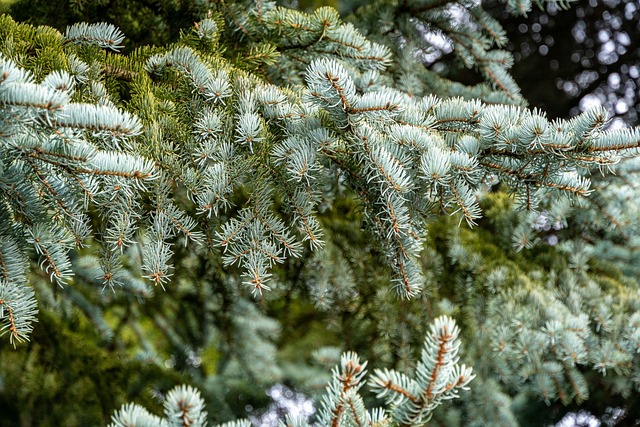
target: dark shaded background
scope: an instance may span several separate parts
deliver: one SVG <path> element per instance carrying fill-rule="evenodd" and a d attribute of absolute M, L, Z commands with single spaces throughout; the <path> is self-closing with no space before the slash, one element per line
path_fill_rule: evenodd
<path fill-rule="evenodd" d="M 624 122 L 628 126 L 637 125 L 640 109 L 639 98 L 640 78 L 640 2 L 636 0 L 590 0 L 573 3 L 568 10 L 560 10 L 552 3 L 545 12 L 536 8 L 525 17 L 510 17 L 504 12 L 496 14 L 509 35 L 510 42 L 507 47 L 516 56 L 512 74 L 521 87 L 524 98 L 529 101 L 531 107 L 538 107 L 547 112 L 550 118 L 573 116 L 588 107 L 599 104 L 604 106 L 609 112 L 615 126 L 620 126 Z M 487 10 L 501 10 L 498 5 Z"/>

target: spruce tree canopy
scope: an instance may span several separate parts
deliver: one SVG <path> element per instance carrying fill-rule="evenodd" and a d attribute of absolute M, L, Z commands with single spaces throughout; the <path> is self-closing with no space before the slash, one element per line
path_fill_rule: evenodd
<path fill-rule="evenodd" d="M 165 371 L 165 377 L 140 379 L 133 391 L 103 400 L 95 418 L 73 421 L 129 426 L 201 425 L 243 417 L 239 402 L 276 382 L 286 382 L 312 395 L 327 386 L 313 422 L 288 416 L 281 425 L 510 425 L 527 424 L 531 408 L 583 403 L 600 390 L 633 402 L 640 383 L 640 310 L 637 278 L 619 255 L 637 243 L 638 211 L 633 207 L 640 129 L 610 128 L 604 108 L 589 110 L 570 119 L 548 119 L 543 111 L 529 108 L 509 70 L 513 62 L 502 25 L 476 2 L 377 0 L 342 17 L 331 6 L 302 11 L 262 1 L 152 1 L 158 15 L 145 14 L 150 2 L 15 2 L 10 13 L 31 23 L 0 15 L 0 334 L 20 350 L 33 355 L 39 340 L 29 343 L 41 309 L 48 319 L 96 344 L 98 354 L 120 359 L 121 370 L 135 361 Z M 120 405 L 154 389 L 163 396 L 164 412 L 134 404 Z M 528 1 L 508 1 L 504 8 L 514 15 L 526 14 L 534 6 Z M 475 72 L 478 84 L 455 82 L 456 70 Z M 6 403 L 23 424 L 28 403 Z M 24 377 L 7 367 L 0 380 L 20 384 Z M 45 15 L 49 7 L 72 8 L 67 16 Z M 541 7 L 568 7 L 566 2 L 548 2 Z M 232 420 L 227 426 L 246 426 L 249 422 Z M 606 407 L 612 400 L 596 397 Z"/>

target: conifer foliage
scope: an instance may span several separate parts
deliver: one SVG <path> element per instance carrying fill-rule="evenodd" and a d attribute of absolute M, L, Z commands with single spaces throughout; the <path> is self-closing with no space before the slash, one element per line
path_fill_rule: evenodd
<path fill-rule="evenodd" d="M 361 362 L 357 354 L 350 351 L 342 355 L 339 366 L 333 369 L 331 381 L 322 400 L 322 407 L 315 426 L 364 426 L 383 427 L 395 422 L 401 425 L 424 425 L 429 419 L 433 411 L 444 400 L 455 398 L 461 390 L 467 390 L 469 382 L 474 378 L 471 368 L 458 364 L 459 330 L 453 319 L 443 316 L 435 320 L 428 335 L 417 367 L 415 379 L 393 370 L 375 370 L 371 388 L 389 404 L 389 409 L 378 408 L 368 411 L 359 391 L 365 383 L 366 368 L 367 362 Z M 136 404 L 125 404 L 113 417 L 113 423 L 108 427 L 142 426 L 159 427 L 176 425 L 205 426 L 207 414 L 199 392 L 189 387 L 180 386 L 169 392 L 164 405 L 167 420 L 156 417 Z M 306 420 L 287 415 L 286 421 L 280 423 L 280 427 L 310 427 Z M 250 423 L 243 421 L 224 424 L 219 427 L 249 427 Z"/>
<path fill-rule="evenodd" d="M 640 129 L 607 130 L 604 110 L 591 110 L 569 120 L 548 120 L 543 111 L 527 109 L 508 70 L 513 59 L 502 48 L 507 39 L 498 23 L 475 3 L 378 1 L 356 11 L 352 21 L 382 23 L 369 31 L 369 38 L 327 6 L 308 13 L 276 6 L 273 2 L 212 2 L 209 13 L 167 47 L 145 46 L 119 54 L 127 39 L 112 23 L 75 23 L 63 34 L 51 28 L 15 23 L 8 15 L 0 16 L 0 333 L 15 344 L 29 339 L 39 309 L 29 277 L 47 276 L 52 286 L 71 287 L 85 281 L 142 299 L 150 295 L 154 287 L 169 288 L 180 281 L 174 274 L 184 244 L 206 265 L 219 265 L 240 295 L 251 293 L 258 300 L 282 283 L 274 272 L 285 263 L 314 257 L 327 272 L 348 264 L 344 259 L 333 264 L 334 232 L 326 230 L 322 217 L 346 199 L 356 202 L 369 240 L 392 273 L 388 287 L 399 300 L 417 300 L 426 286 L 433 291 L 423 257 L 428 228 L 440 213 L 474 226 L 482 217 L 482 195 L 503 183 L 517 198 L 517 208 L 537 213 L 565 211 L 571 203 L 591 196 L 590 171 L 635 155 L 640 146 Z M 610 314 L 605 306 L 590 306 L 588 296 L 601 290 L 580 273 L 565 273 L 568 317 L 550 290 L 523 294 L 497 269 L 489 275 L 452 237 L 447 255 L 456 265 L 468 264 L 468 285 L 482 277 L 495 298 L 468 291 L 469 336 L 485 340 L 488 329 L 497 350 L 495 358 L 479 356 L 475 360 L 488 371 L 499 372 L 504 384 L 530 381 L 535 392 L 547 400 L 583 400 L 589 393 L 577 365 L 587 365 L 603 373 L 611 368 L 637 373 L 638 323 L 629 295 L 620 296 L 620 313 Z M 470 368 L 458 364 L 459 330 L 451 317 L 437 317 L 413 373 L 377 369 L 370 381 L 372 391 L 389 406 L 368 411 L 360 392 L 366 367 L 354 353 L 346 353 L 336 368 L 319 412 L 318 425 L 424 425 L 440 402 L 456 397 L 474 377 Z M 113 415 L 113 425 L 204 425 L 207 419 L 199 392 L 189 387 L 174 388 L 165 399 L 165 420 L 132 403 Z M 433 53 L 436 36 L 486 82 L 465 87 L 421 65 L 415 58 Z M 528 299 L 540 315 L 525 316 L 518 330 L 508 329 L 518 303 Z M 531 229 L 511 225 L 511 239 L 520 249 L 528 247 Z M 101 313 L 77 294 L 73 301 L 107 332 Z M 318 306 L 331 306 L 332 290 L 312 289 Z M 524 14 L 532 5 L 529 2 L 509 2 L 509 9 Z M 309 425 L 303 420 L 287 420 L 286 425 Z"/>

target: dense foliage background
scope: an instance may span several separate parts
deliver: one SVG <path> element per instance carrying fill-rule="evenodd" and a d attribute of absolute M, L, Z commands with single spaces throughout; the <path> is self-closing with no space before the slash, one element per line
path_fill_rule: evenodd
<path fill-rule="evenodd" d="M 135 401 L 160 414 L 163 394 L 177 384 L 192 384 L 202 389 L 212 421 L 219 422 L 258 413 L 271 402 L 264 390 L 280 382 L 314 397 L 323 391 L 337 352 L 313 353 L 323 347 L 357 351 L 373 367 L 410 368 L 417 358 L 427 325 L 437 314 L 448 313 L 459 319 L 466 353 L 462 356 L 478 361 L 477 370 L 490 370 L 490 354 L 483 354 L 483 339 L 489 345 L 483 321 L 511 309 L 506 302 L 493 301 L 496 285 L 518 290 L 534 279 L 553 287 L 568 277 L 579 282 L 569 271 L 584 270 L 600 290 L 583 296 L 609 302 L 610 295 L 632 295 L 637 286 L 637 260 L 634 217 L 612 230 L 610 214 L 604 207 L 598 222 L 578 211 L 560 226 L 542 214 L 532 232 L 540 245 L 514 250 L 514 234 L 524 220 L 504 188 L 497 185 L 481 202 L 485 214 L 474 229 L 459 225 L 459 217 L 440 216 L 432 221 L 421 259 L 427 275 L 425 292 L 413 300 L 399 300 L 388 287 L 391 275 L 382 251 L 362 228 L 363 212 L 349 194 L 334 194 L 333 208 L 318 213 L 328 243 L 322 253 L 308 252 L 275 268 L 273 290 L 255 299 L 237 283 L 238 270 L 223 267 L 221 260 L 198 247 L 175 245 L 173 281 L 139 297 L 103 288 L 94 278 L 92 248 L 76 251 L 73 266 L 76 276 L 72 285 L 61 287 L 50 284 L 46 273 L 33 270 L 30 279 L 38 297 L 40 314 L 30 341 L 14 348 L 4 341 L 0 347 L 0 426 L 104 425 L 124 402 Z M 530 107 L 540 107 L 552 118 L 568 118 L 595 104 L 603 105 L 615 118 L 611 126 L 632 126 L 638 123 L 640 72 L 640 4 L 630 1 L 578 2 L 565 11 L 554 4 L 519 18 L 502 12 L 504 4 L 484 5 L 507 29 L 508 49 L 515 53 L 513 75 Z M 570 411 L 584 409 L 603 419 L 616 407 L 625 414 L 611 425 L 632 425 L 640 416 L 638 389 L 621 384 L 626 371 L 616 366 L 605 375 L 585 369 L 590 397 L 571 396 L 547 401 L 497 373 L 492 381 L 472 383 L 473 392 L 462 395 L 468 406 L 452 405 L 460 411 L 437 411 L 433 424 L 446 425 L 480 417 L 492 406 L 494 418 L 484 418 L 488 426 L 518 421 L 522 425 L 554 424 Z M 18 22 L 51 26 L 63 32 L 72 22 L 113 22 L 126 36 L 125 53 L 147 45 L 161 46 L 175 42 L 211 9 L 228 10 L 225 1 L 29 0 L 1 1 L 0 7 Z M 433 45 L 422 58 L 424 67 L 466 85 L 481 82 L 481 76 L 461 66 L 449 48 Z M 227 28 L 219 52 L 239 69 L 254 70 L 240 36 Z M 134 99 L 126 78 L 116 75 L 108 77 L 106 86 L 124 102 Z M 358 2 L 331 3 L 358 26 Z M 327 2 L 287 2 L 285 5 L 311 11 Z M 312 294 L 318 283 L 334 290 L 325 296 Z M 610 189 L 613 181 L 594 178 L 597 187 Z M 140 272 L 131 267 L 130 280 L 135 283 Z M 580 253 L 578 241 L 592 249 Z M 247 194 L 234 194 L 236 200 L 246 200 Z M 323 270 L 329 262 L 334 270 Z"/>

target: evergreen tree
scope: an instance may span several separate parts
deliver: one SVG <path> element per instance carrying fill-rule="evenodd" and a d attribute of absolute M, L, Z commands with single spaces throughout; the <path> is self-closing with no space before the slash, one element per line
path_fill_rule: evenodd
<path fill-rule="evenodd" d="M 504 29 L 478 4 L 471 2 L 376 0 L 342 18 L 330 6 L 304 12 L 265 1 L 152 2 L 164 12 L 150 19 L 143 13 L 149 2 L 64 2 L 83 23 L 36 14 L 58 3 L 16 2 L 11 13 L 54 27 L 17 22 L 7 14 L 0 17 L 0 222 L 0 331 L 19 351 L 2 350 L 0 388 L 35 393 L 33 379 L 55 365 L 47 392 L 56 391 L 65 368 L 40 355 L 36 321 L 59 324 L 51 351 L 57 351 L 72 333 L 91 341 L 91 349 L 77 348 L 78 358 L 89 352 L 98 363 L 118 357 L 112 368 L 96 368 L 97 373 L 140 371 L 126 392 L 110 390 L 94 413 L 70 418 L 71 422 L 122 425 L 201 425 L 240 417 L 245 403 L 261 405 L 259 389 L 283 380 L 314 395 L 329 382 L 314 422 L 318 425 L 482 425 L 526 425 L 531 408 L 586 402 L 600 390 L 632 403 L 640 386 L 638 289 L 632 247 L 637 241 L 637 210 L 632 209 L 639 129 L 608 129 L 605 110 L 591 110 L 567 120 L 548 120 L 542 110 L 529 109 L 509 71 L 513 61 Z M 60 424 L 27 398 L 0 401 L 20 424 Z M 467 84 L 453 80 L 461 66 L 476 74 L 479 83 Z M 508 1 L 509 12 L 523 15 L 533 7 L 529 1 Z M 357 350 L 376 368 L 363 389 L 366 362 L 347 350 Z M 123 27 L 96 21 L 105 9 Z M 620 179 L 601 178 L 592 172 L 615 170 Z M 306 420 L 288 418 L 283 425 L 309 426 Z M 455 405 L 439 404 L 470 388 Z M 161 405 L 149 390 L 163 398 L 165 418 L 158 417 Z M 24 359 L 22 369 L 4 361 Z M 613 402 L 600 396 L 593 407 Z M 197 22 L 190 28 L 179 28 L 185 20 Z M 135 36 L 127 46 L 127 28 Z"/>

